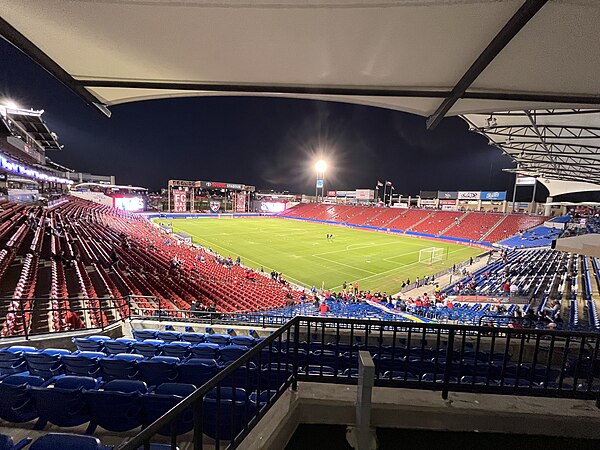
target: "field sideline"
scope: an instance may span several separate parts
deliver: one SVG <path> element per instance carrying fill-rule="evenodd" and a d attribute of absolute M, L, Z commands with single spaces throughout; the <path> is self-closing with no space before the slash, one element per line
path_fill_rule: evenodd
<path fill-rule="evenodd" d="M 158 223 L 172 223 L 174 232 L 182 231 L 191 235 L 194 242 L 211 249 L 226 257 L 230 256 L 234 259 L 239 255 L 244 265 L 259 269 L 263 267 L 266 272 L 273 270 L 280 272 L 289 280 L 303 285 L 320 287 L 323 282 L 326 288 L 335 290 L 341 288 L 343 282 L 353 283 L 357 280 L 361 290 L 379 290 L 394 293 L 400 291 L 402 281 L 433 274 L 483 252 L 480 248 L 403 236 L 336 226 L 275 218 L 250 218 L 222 219 L 203 218 L 199 219 L 154 219 Z M 430 247 L 444 248 L 448 255 L 444 261 L 431 265 L 419 263 L 419 250 Z M 334 240 L 326 240 L 327 233 L 334 233 Z"/>

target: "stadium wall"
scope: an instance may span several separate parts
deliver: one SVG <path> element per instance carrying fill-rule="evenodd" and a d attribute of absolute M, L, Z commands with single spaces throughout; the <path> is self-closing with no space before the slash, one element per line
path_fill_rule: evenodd
<path fill-rule="evenodd" d="M 155 212 L 151 213 L 145 213 L 141 215 L 150 220 L 155 218 L 166 219 L 183 219 L 206 218 L 213 218 L 228 217 L 234 218 L 253 217 L 257 217 L 274 216 L 278 214 L 274 213 L 220 213 L 222 214 L 216 213 L 158 213 Z"/>
<path fill-rule="evenodd" d="M 412 237 L 425 239 L 433 241 L 448 242 L 471 246 L 479 247 L 487 250 L 493 247 L 492 243 L 484 241 L 475 241 L 467 239 L 448 236 L 439 236 L 431 234 L 412 231 L 408 231 L 397 229 L 393 229 L 382 227 L 378 227 L 367 225 L 361 225 L 331 221 L 287 216 L 281 214 L 276 216 L 280 218 L 324 224 L 352 228 L 397 234 L 401 234 Z"/>

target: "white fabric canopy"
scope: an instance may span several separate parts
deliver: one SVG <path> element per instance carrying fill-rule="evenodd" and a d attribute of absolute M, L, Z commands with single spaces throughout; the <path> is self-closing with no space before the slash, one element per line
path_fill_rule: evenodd
<path fill-rule="evenodd" d="M 359 103 L 406 111 L 427 116 L 435 112 L 463 76 L 522 6 L 536 1 L 496 0 L 211 0 L 0 0 L 1 23 L 0 33 L 90 100 L 107 105 L 140 100 L 177 96 L 234 95 L 279 95 Z M 480 65 L 475 77 L 450 105 L 449 115 L 504 110 L 600 105 L 600 40 L 598 36 L 600 5 L 596 0 L 555 0 L 542 6 L 488 63 Z"/>

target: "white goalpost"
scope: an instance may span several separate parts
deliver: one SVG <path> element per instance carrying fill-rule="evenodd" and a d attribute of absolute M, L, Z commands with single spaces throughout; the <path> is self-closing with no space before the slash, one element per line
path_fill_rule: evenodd
<path fill-rule="evenodd" d="M 432 247 L 427 248 L 419 250 L 419 263 L 430 264 L 430 265 L 436 263 L 440 262 L 444 260 L 446 255 L 444 248 Z"/>

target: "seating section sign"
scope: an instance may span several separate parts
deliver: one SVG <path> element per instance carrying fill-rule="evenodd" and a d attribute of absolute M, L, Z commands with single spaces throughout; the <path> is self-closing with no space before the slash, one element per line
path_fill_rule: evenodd
<path fill-rule="evenodd" d="M 174 207 L 173 211 L 176 212 L 186 212 L 186 200 L 187 194 L 185 191 L 181 190 L 182 191 L 177 190 L 173 192 L 173 203 Z"/>

